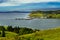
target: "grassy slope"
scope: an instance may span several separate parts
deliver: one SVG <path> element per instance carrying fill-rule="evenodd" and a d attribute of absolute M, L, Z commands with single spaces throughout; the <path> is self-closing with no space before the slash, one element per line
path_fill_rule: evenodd
<path fill-rule="evenodd" d="M 0 37 L 0 40 L 15 40 L 14 37 L 16 37 L 17 34 L 13 32 L 11 32 L 5 31 L 6 35 L 6 37 Z"/>
<path fill-rule="evenodd" d="M 19 40 L 17 39 L 24 40 L 60 40 L 60 28 L 56 28 L 58 29 L 54 29 L 44 30 L 38 32 L 38 30 L 36 33 L 28 34 L 19 36 L 15 36 L 18 34 L 10 32 L 6 32 L 6 37 L 2 38 L 4 37 L 0 37 L 0 40 Z"/>
<path fill-rule="evenodd" d="M 34 40 L 60 40 L 60 28 L 56 28 L 58 29 L 54 29 L 46 30 L 34 33 L 26 35 L 23 35 L 19 37 L 22 38 L 21 40 L 25 40 L 24 39 L 29 40 L 27 39 Z"/>

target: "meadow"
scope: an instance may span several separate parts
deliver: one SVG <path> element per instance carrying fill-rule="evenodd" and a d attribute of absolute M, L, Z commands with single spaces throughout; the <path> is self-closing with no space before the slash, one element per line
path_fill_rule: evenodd
<path fill-rule="evenodd" d="M 9 31 L 5 31 L 5 37 L 1 37 L 1 34 L 0 36 L 0 40 L 60 40 L 60 28 L 51 28 L 53 29 L 41 30 L 36 30 L 35 32 L 22 34 L 20 35 L 14 32 Z"/>

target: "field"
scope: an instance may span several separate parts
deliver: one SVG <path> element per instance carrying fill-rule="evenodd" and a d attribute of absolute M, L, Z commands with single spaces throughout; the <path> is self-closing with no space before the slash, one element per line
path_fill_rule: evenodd
<path fill-rule="evenodd" d="M 19 35 L 13 32 L 4 32 L 6 33 L 6 37 L 0 37 L 0 40 L 60 40 L 60 28 L 56 28 L 52 29 L 44 30 L 37 31 L 34 33 L 29 34 Z"/>
<path fill-rule="evenodd" d="M 56 28 L 58 29 L 53 29 L 45 30 L 34 33 L 26 35 L 20 36 L 21 37 L 26 38 L 32 40 L 60 40 L 60 28 Z M 24 40 L 24 39 L 23 38 L 23 40 Z"/>

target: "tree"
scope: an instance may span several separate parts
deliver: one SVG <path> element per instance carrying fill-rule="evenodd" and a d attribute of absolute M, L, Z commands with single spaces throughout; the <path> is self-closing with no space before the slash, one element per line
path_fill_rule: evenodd
<path fill-rule="evenodd" d="M 5 29 L 2 25 L 2 37 L 5 37 Z"/>
<path fill-rule="evenodd" d="M 19 27 L 15 27 L 13 28 L 15 33 L 19 33 L 20 28 Z"/>
<path fill-rule="evenodd" d="M 7 29 L 7 31 L 11 31 L 12 33 L 13 29 L 12 26 L 8 26 Z"/>
<path fill-rule="evenodd" d="M 32 29 L 28 28 L 20 28 L 19 33 L 20 35 L 32 33 L 34 32 Z"/>

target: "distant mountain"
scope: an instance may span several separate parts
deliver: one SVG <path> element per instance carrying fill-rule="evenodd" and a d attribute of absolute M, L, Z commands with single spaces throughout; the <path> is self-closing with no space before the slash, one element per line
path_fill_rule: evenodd
<path fill-rule="evenodd" d="M 30 11 L 6 11 L 4 12 L 0 12 L 1 13 L 30 13 Z"/>
<path fill-rule="evenodd" d="M 48 12 L 48 13 L 52 11 L 55 12 L 60 12 L 60 8 L 45 8 L 47 9 L 43 9 L 35 10 L 35 9 L 28 11 L 8 11 L 0 12 L 1 13 L 31 13 L 33 11 L 40 11 L 46 13 L 44 12 Z"/>

